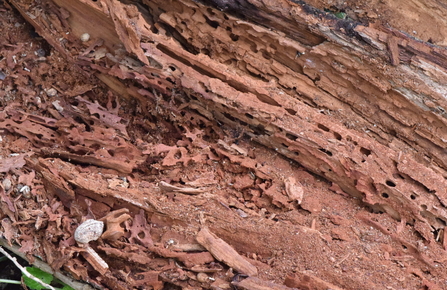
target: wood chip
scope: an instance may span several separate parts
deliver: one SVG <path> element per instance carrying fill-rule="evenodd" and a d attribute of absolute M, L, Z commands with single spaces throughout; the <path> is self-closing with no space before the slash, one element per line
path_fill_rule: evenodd
<path fill-rule="evenodd" d="M 288 177 L 288 178 L 284 180 L 285 186 L 285 190 L 287 195 L 291 201 L 295 201 L 296 200 L 298 204 L 302 204 L 301 203 L 303 199 L 304 193 L 302 186 L 296 180 L 294 177 Z"/>
<path fill-rule="evenodd" d="M 309 273 L 303 272 L 296 272 L 298 273 L 288 275 L 285 280 L 285 284 L 289 287 L 295 287 L 299 289 L 306 289 L 325 290 L 329 289 L 336 290 L 344 290 L 337 286 L 323 280 Z"/>
<path fill-rule="evenodd" d="M 239 289 L 252 290 L 269 290 L 267 289 L 274 290 L 288 290 L 293 289 L 286 286 L 267 281 L 264 281 L 258 278 L 254 277 L 248 277 L 248 278 L 241 281 L 233 281 L 231 284 L 235 286 Z"/>
<path fill-rule="evenodd" d="M 175 186 L 163 181 L 162 180 L 159 184 L 159 188 L 164 192 L 178 192 L 188 194 L 197 194 L 205 192 L 203 191 L 205 190 L 195 188 L 183 187 L 181 187 Z"/>
<path fill-rule="evenodd" d="M 221 239 L 216 236 L 215 234 L 211 233 L 207 227 L 203 227 L 197 235 L 196 240 L 204 247 L 218 260 L 233 268 L 239 272 L 251 276 L 257 276 L 257 268 L 251 264 L 235 251 L 231 246 Z"/>

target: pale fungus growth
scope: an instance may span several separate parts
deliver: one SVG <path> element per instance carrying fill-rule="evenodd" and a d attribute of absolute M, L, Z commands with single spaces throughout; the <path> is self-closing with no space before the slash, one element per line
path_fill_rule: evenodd
<path fill-rule="evenodd" d="M 204 283 L 209 282 L 210 278 L 209 280 L 210 277 L 205 273 L 201 272 L 197 274 L 197 280 L 200 282 Z"/>
<path fill-rule="evenodd" d="M 172 246 L 177 244 L 177 243 L 174 239 L 170 239 L 166 241 L 166 248 L 168 248 Z"/>
<path fill-rule="evenodd" d="M 9 178 L 5 178 L 4 180 L 3 178 L 2 185 L 5 191 L 7 191 L 12 187 L 12 183 L 10 179 Z"/>
<path fill-rule="evenodd" d="M 88 219 L 78 226 L 79 227 L 75 230 L 74 237 L 77 242 L 83 244 L 87 244 L 91 241 L 95 241 L 96 240 L 102 235 L 104 227 L 104 223 L 102 221 L 98 221 L 93 219 Z"/>
<path fill-rule="evenodd" d="M 80 36 L 80 40 L 83 42 L 86 42 L 90 40 L 90 35 L 88 33 L 84 33 Z"/>
<path fill-rule="evenodd" d="M 25 185 L 26 186 L 21 187 L 19 191 L 21 193 L 22 193 L 25 198 L 31 198 L 31 190 L 29 186 Z"/>
<path fill-rule="evenodd" d="M 47 96 L 52 97 L 56 95 L 57 93 L 57 91 L 53 88 L 51 88 L 45 91 L 47 95 Z"/>

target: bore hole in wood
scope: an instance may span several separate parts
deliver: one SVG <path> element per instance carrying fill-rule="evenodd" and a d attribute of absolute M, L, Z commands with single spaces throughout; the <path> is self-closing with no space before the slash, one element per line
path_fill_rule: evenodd
<path fill-rule="evenodd" d="M 271 59 L 272 57 L 270 53 L 269 53 L 264 50 L 262 50 L 262 54 L 265 59 Z"/>
<path fill-rule="evenodd" d="M 256 126 L 250 125 L 249 123 L 249 128 L 252 130 L 255 135 L 269 135 L 265 129 L 265 127 L 264 126 L 260 124 Z"/>
<path fill-rule="evenodd" d="M 322 152 L 326 153 L 328 156 L 333 156 L 332 152 L 323 148 L 318 149 Z"/>
<path fill-rule="evenodd" d="M 291 140 L 296 141 L 297 139 L 297 137 L 291 134 L 287 133 L 286 132 L 286 137 Z"/>
<path fill-rule="evenodd" d="M 254 43 L 250 45 L 250 48 L 252 52 L 257 53 L 258 51 L 256 44 L 255 45 Z"/>
<path fill-rule="evenodd" d="M 342 141 L 342 137 L 339 133 L 335 132 L 333 133 L 335 138 L 340 141 L 341 139 Z"/>
<path fill-rule="evenodd" d="M 331 130 L 325 126 L 321 124 L 316 125 L 318 126 L 318 128 L 322 129 L 324 131 L 328 132 Z"/>
<path fill-rule="evenodd" d="M 371 150 L 367 149 L 363 147 L 361 147 L 360 150 L 361 153 L 367 156 L 369 156 L 371 154 Z"/>
<path fill-rule="evenodd" d="M 234 59 L 229 59 L 223 62 L 225 65 L 231 65 L 234 61 Z"/>
<path fill-rule="evenodd" d="M 234 41 L 238 41 L 239 40 L 239 36 L 235 34 L 231 33 L 230 36 L 230 38 Z"/>
<path fill-rule="evenodd" d="M 397 185 L 395 183 L 389 180 L 386 181 L 386 185 L 387 185 L 391 187 L 395 187 Z"/>
<path fill-rule="evenodd" d="M 277 101 L 270 97 L 266 95 L 262 94 L 258 95 L 256 95 L 257 99 L 262 102 L 273 106 L 280 107 L 282 106 L 277 102 Z"/>
<path fill-rule="evenodd" d="M 286 110 L 289 114 L 294 115 L 296 115 L 297 111 L 294 111 L 296 110 L 286 108 Z"/>
<path fill-rule="evenodd" d="M 245 113 L 246 114 L 244 115 L 250 119 L 254 119 L 254 118 L 251 114 Z"/>
<path fill-rule="evenodd" d="M 417 199 L 416 198 L 416 196 L 412 194 L 411 196 L 410 194 L 410 198 L 413 200 Z"/>
<path fill-rule="evenodd" d="M 389 198 L 389 195 L 386 193 L 382 193 L 382 195 L 381 193 L 382 197 L 387 198 Z"/>
<path fill-rule="evenodd" d="M 236 121 L 236 119 L 231 115 L 227 113 L 223 113 L 224 116 L 228 119 L 232 121 Z"/>
<path fill-rule="evenodd" d="M 158 34 L 159 31 L 158 30 L 153 24 L 150 29 L 154 34 Z M 93 0 L 94 2 L 97 0 Z"/>

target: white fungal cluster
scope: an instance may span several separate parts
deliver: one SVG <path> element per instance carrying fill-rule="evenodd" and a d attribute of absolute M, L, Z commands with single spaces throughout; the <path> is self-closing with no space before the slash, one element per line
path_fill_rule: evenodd
<path fill-rule="evenodd" d="M 88 33 L 84 33 L 80 36 L 80 40 L 83 42 L 86 42 L 90 40 L 90 35 Z"/>

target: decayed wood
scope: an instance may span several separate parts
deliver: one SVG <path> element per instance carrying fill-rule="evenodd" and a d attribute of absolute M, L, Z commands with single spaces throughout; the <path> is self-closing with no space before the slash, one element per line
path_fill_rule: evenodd
<path fill-rule="evenodd" d="M 231 284 L 238 287 L 238 289 L 253 290 L 266 290 L 270 289 L 275 290 L 284 290 L 299 289 L 297 288 L 291 288 L 281 285 L 261 280 L 255 277 L 247 277 L 249 278 L 243 280 L 239 282 L 234 280 Z M 334 290 L 339 290 L 336 288 L 334 288 Z"/>
<path fill-rule="evenodd" d="M 443 157 L 447 144 L 442 136 L 447 134 L 447 123 L 444 112 L 447 104 L 442 95 L 447 78 L 446 72 L 447 54 L 443 49 L 422 43 L 390 29 L 366 27 L 319 14 L 308 7 L 285 0 L 255 1 L 251 8 L 256 14 L 243 10 L 254 23 L 243 21 L 224 12 L 187 0 L 177 0 L 167 5 L 165 1 L 144 1 L 138 8 L 113 1 L 54 1 L 44 13 L 55 13 L 59 17 L 31 17 L 39 2 L 25 8 L 19 0 L 11 1 L 50 42 L 81 66 L 98 72 L 98 76 L 116 90 L 142 100 L 146 99 L 169 107 L 157 94 L 176 98 L 208 119 L 242 129 L 255 140 L 273 149 L 335 183 L 345 192 L 361 198 L 375 210 L 387 212 L 396 219 L 404 219 L 415 224 L 423 237 L 432 240 L 431 228 L 441 229 L 447 219 L 447 180 L 447 162 Z M 62 42 L 54 40 L 62 38 L 73 46 L 78 46 L 79 55 L 69 53 Z M 85 31 L 91 34 L 90 47 L 82 46 L 79 37 Z M 127 87 L 119 79 L 132 80 L 144 88 Z M 113 49 L 121 45 L 138 57 L 133 59 L 122 50 Z M 256 24 L 263 21 L 280 32 L 273 31 Z M 188 95 L 172 93 L 181 89 Z M 116 13 L 126 15 L 111 19 Z M 105 53 L 97 56 L 101 48 Z"/>
<path fill-rule="evenodd" d="M 224 263 L 233 268 L 240 273 L 245 274 L 252 276 L 256 276 L 258 272 L 256 267 L 254 266 L 236 252 L 231 246 L 221 239 L 209 231 L 208 227 L 203 227 L 196 236 L 196 240 L 214 256 L 218 260 Z"/>
<path fill-rule="evenodd" d="M 81 251 L 81 255 L 85 258 L 96 271 L 102 275 L 104 275 L 109 271 L 109 267 L 108 266 L 102 259 L 92 248 L 88 247 Z"/>
<path fill-rule="evenodd" d="M 388 213 L 394 218 L 414 225 L 426 241 L 434 242 L 433 232 L 444 228 L 447 218 L 447 162 L 445 158 L 447 128 L 445 95 L 447 56 L 445 49 L 418 41 L 390 28 L 365 26 L 331 17 L 306 5 L 285 0 L 225 1 L 229 6 L 222 6 L 222 1 L 205 1 L 209 6 L 190 0 L 164 1 L 135 1 L 138 7 L 114 1 L 47 1 L 52 8 L 42 12 L 56 17 L 35 16 L 33 11 L 40 11 L 39 1 L 30 6 L 17 0 L 13 2 L 50 43 L 90 73 L 94 73 L 113 89 L 127 97 L 133 96 L 142 102 L 151 102 L 166 109 L 167 114 L 180 115 L 183 110 L 192 110 L 210 121 L 241 130 L 253 139 L 299 163 L 336 184 L 344 191 L 361 199 L 375 211 Z M 91 42 L 83 45 L 78 38 L 87 31 L 91 36 Z M 260 178 L 264 178 L 261 165 L 253 164 L 254 171 Z M 75 48 L 67 51 L 64 42 Z"/>
<path fill-rule="evenodd" d="M 199 194 L 205 192 L 204 190 L 198 188 L 182 187 L 172 185 L 163 181 L 161 181 L 159 185 L 160 189 L 165 192 L 178 192 L 188 194 Z"/>
<path fill-rule="evenodd" d="M 292 274 L 287 276 L 285 280 L 285 284 L 289 287 L 295 287 L 299 289 L 306 289 L 325 290 L 329 289 L 336 290 L 344 290 L 337 286 L 327 282 L 309 273 L 304 273 L 303 272 Z"/>
<path fill-rule="evenodd" d="M 429 225 L 439 229 L 444 225 L 430 215 L 423 216 L 418 213 L 423 204 L 437 219 L 446 220 L 443 208 L 446 204 L 444 179 L 446 175 L 442 152 L 446 145 L 440 138 L 443 134 L 434 130 L 445 127 L 445 121 L 439 108 L 445 106 L 443 99 L 439 94 L 446 79 L 440 66 L 446 63 L 446 53 L 441 49 L 421 43 L 394 32 L 358 26 L 354 30 L 367 44 L 358 41 L 333 28 L 336 24 L 333 19 L 327 20 L 327 28 L 318 27 L 321 35 L 331 41 L 312 46 L 299 38 L 285 39 L 269 31 L 251 24 L 238 22 L 230 18 L 227 25 L 231 25 L 233 33 L 244 27 L 248 29 L 247 43 L 267 38 L 282 47 L 269 53 L 273 59 L 264 59 L 272 66 L 264 66 L 257 58 L 262 50 L 251 53 L 239 44 L 241 51 L 236 50 L 232 56 L 247 64 L 245 73 L 258 73 L 267 78 L 272 75 L 279 79 L 277 85 L 273 82 L 267 84 L 252 78 L 236 78 L 232 72 L 235 68 L 227 69 L 218 61 L 201 54 L 196 55 L 187 52 L 171 39 L 162 39 L 155 34 L 145 35 L 159 44 L 141 43 L 147 55 L 161 65 L 166 79 L 177 78 L 181 85 L 194 91 L 205 98 L 192 102 L 190 106 L 208 117 L 210 111 L 221 122 L 238 127 L 243 127 L 252 138 L 301 163 L 311 170 L 338 184 L 344 191 L 359 197 L 379 211 L 385 211 L 397 219 L 415 220 L 425 239 L 429 239 Z M 398 67 L 388 66 L 389 56 L 385 43 L 395 36 L 400 48 L 417 55 L 409 64 L 407 60 L 400 60 Z M 173 9 L 160 17 L 172 27 L 185 18 Z M 315 25 L 320 21 L 287 2 L 291 11 Z M 427 74 L 407 73 L 415 65 L 436 76 L 435 82 L 427 86 Z M 413 95 L 431 96 L 431 101 L 422 105 L 418 102 L 412 103 Z M 426 161 L 413 151 L 412 147 L 436 161 L 440 166 Z M 193 30 L 182 33 L 192 38 L 195 46 L 200 38 Z M 359 84 L 359 89 L 351 92 L 344 88 Z M 157 88 L 168 94 L 172 85 Z M 209 31 L 211 36 L 219 39 L 220 31 Z M 384 132 L 398 132 L 396 138 L 388 136 Z M 198 21 L 198 25 L 204 29 L 209 24 Z M 206 72 L 205 76 L 201 73 L 193 67 L 199 67 Z M 407 168 L 418 168 L 419 175 Z M 306 53 L 296 60 L 296 50 L 299 54 Z M 438 200 L 425 197 L 435 194 Z M 258 45 L 262 47 L 266 45 L 262 40 Z M 195 63 L 192 68 L 186 60 Z M 370 93 L 377 99 L 371 101 Z M 177 71 L 169 69 L 173 64 Z M 333 115 L 341 115 L 340 121 Z M 327 73 L 323 77 L 318 71 Z M 384 109 L 378 111 L 376 105 Z M 389 82 L 392 78 L 395 87 Z M 407 146 L 401 140 L 412 145 Z M 342 47 L 350 48 L 349 52 Z M 177 5 L 182 6 L 181 0 Z"/>

